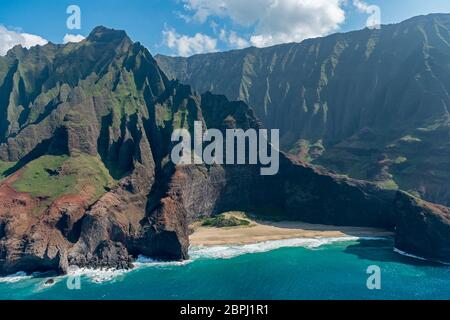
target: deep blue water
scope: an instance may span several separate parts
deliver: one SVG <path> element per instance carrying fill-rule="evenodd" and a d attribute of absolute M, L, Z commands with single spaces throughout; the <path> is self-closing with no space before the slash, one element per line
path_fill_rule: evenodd
<path fill-rule="evenodd" d="M 201 250 L 193 253 L 193 261 L 186 263 L 159 264 L 151 263 L 122 274 L 96 273 L 80 276 L 80 290 L 69 290 L 67 286 L 67 277 L 58 277 L 55 284 L 49 287 L 44 285 L 46 278 L 0 279 L 0 299 L 450 299 L 450 267 L 406 257 L 393 252 L 391 240 L 354 240 L 345 242 L 338 242 L 310 248 L 302 247 L 284 247 L 265 252 L 236 255 L 245 252 L 263 251 L 254 246 Z M 366 285 L 367 276 L 366 269 L 373 264 L 381 268 L 381 290 L 369 290 Z M 114 277 L 108 280 L 98 279 L 109 275 Z"/>

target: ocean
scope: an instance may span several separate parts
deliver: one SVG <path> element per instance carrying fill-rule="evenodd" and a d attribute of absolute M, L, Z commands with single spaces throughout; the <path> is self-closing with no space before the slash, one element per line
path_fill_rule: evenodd
<path fill-rule="evenodd" d="M 67 276 L 55 277 L 53 285 L 45 285 L 48 279 L 42 275 L 25 275 L 21 273 L 0 279 L 0 299 L 195 299 L 376 299 L 450 299 L 450 267 L 410 257 L 394 252 L 392 239 L 359 238 L 349 238 L 339 239 L 296 239 L 275 241 L 243 246 L 229 246 L 206 248 L 199 247 L 191 248 L 191 260 L 184 262 L 159 262 L 141 257 L 136 264 L 136 268 L 130 271 L 98 270 L 79 270 Z M 379 268 L 379 281 L 380 289 L 368 289 L 367 282 L 370 275 L 367 271 L 372 266 Z"/>

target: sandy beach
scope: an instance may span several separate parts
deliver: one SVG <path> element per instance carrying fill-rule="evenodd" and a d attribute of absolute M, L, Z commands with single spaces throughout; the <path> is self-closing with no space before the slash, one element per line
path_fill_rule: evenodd
<path fill-rule="evenodd" d="M 349 236 L 360 237 L 384 237 L 393 236 L 392 232 L 379 229 L 358 227 L 349 227 L 309 224 L 300 222 L 283 221 L 279 222 L 255 221 L 252 220 L 250 226 L 244 226 L 223 228 L 207 227 L 198 225 L 193 225 L 194 232 L 190 237 L 190 244 L 196 246 L 239 245 L 263 242 L 265 241 L 291 239 L 296 238 L 318 238 L 345 237 Z"/>

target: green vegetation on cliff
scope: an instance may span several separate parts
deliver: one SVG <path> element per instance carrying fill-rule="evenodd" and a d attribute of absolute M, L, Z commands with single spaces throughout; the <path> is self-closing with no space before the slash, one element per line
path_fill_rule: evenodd
<path fill-rule="evenodd" d="M 46 155 L 32 161 L 24 167 L 19 179 L 12 185 L 17 191 L 30 193 L 33 197 L 38 197 L 50 202 L 64 195 L 77 195 L 84 191 L 92 201 L 98 198 L 110 188 L 114 185 L 114 181 L 109 174 L 106 168 L 99 158 L 83 154 L 79 154 L 71 156 L 58 156 Z"/>
<path fill-rule="evenodd" d="M 202 226 L 220 228 L 233 227 L 244 226 L 248 226 L 252 223 L 241 214 L 229 213 L 224 213 L 217 216 L 205 219 L 202 223 Z"/>
<path fill-rule="evenodd" d="M 14 167 L 15 163 L 13 162 L 8 162 L 0 161 L 0 181 L 1 181 L 5 178 L 8 171 L 10 169 L 13 167 Z"/>

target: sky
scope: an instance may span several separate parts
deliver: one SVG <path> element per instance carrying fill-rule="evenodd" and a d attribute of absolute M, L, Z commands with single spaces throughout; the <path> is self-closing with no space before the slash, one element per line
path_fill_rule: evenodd
<path fill-rule="evenodd" d="M 189 56 L 194 54 L 235 49 L 251 46 L 264 47 L 287 42 L 299 42 L 307 38 L 322 36 L 336 32 L 343 32 L 399 22 L 414 16 L 432 13 L 450 13 L 450 0 L 258 0 L 69 0 L 0 0 L 0 55 L 4 55 L 14 45 L 20 44 L 26 47 L 44 44 L 49 41 L 54 43 L 75 42 L 85 38 L 95 26 L 102 25 L 112 28 L 126 30 L 131 38 L 144 44 L 152 54 L 160 54 Z"/>

